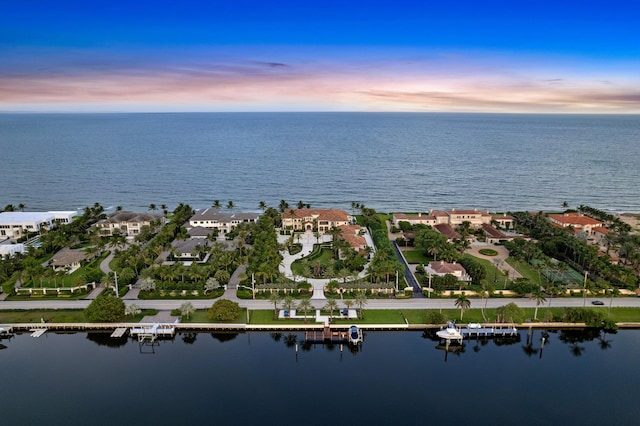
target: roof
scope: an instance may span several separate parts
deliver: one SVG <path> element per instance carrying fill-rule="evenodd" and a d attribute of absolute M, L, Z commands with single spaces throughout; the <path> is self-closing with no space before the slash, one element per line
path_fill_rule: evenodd
<path fill-rule="evenodd" d="M 338 227 L 342 231 L 340 237 L 340 238 L 346 241 L 351 246 L 355 248 L 360 248 L 367 245 L 367 242 L 365 238 L 359 234 L 362 228 L 358 225 L 343 225 Z"/>
<path fill-rule="evenodd" d="M 336 222 L 348 222 L 349 217 L 346 211 L 337 209 L 297 209 L 295 210 L 287 210 L 282 215 L 282 219 L 291 219 L 298 218 L 313 217 L 317 220 Z"/>
<path fill-rule="evenodd" d="M 489 213 L 488 211 L 484 210 L 484 211 L 476 209 L 456 209 L 454 208 L 447 212 L 449 215 L 454 214 L 475 215 L 488 215 Z"/>
<path fill-rule="evenodd" d="M 437 224 L 432 227 L 448 239 L 452 240 L 456 239 L 460 239 L 462 238 L 460 234 L 455 231 L 451 225 L 447 224 Z"/>
<path fill-rule="evenodd" d="M 136 222 L 140 223 L 147 222 L 151 222 L 158 219 L 162 217 L 161 215 L 157 215 L 149 213 L 137 213 L 129 211 L 119 211 L 112 214 L 107 218 L 98 222 L 98 224 L 109 223 Z"/>
<path fill-rule="evenodd" d="M 457 263 L 450 263 L 442 261 L 433 261 L 429 263 L 429 267 L 438 274 L 453 274 L 460 271 L 463 275 L 466 274 L 466 270 L 461 264 Z"/>
<path fill-rule="evenodd" d="M 567 226 L 571 225 L 576 226 L 592 225 L 593 226 L 601 226 L 602 222 L 599 221 L 587 216 L 577 213 L 567 213 L 563 214 L 549 214 L 548 217 L 554 220 Z"/>
<path fill-rule="evenodd" d="M 170 244 L 176 252 L 181 253 L 186 253 L 190 254 L 194 252 L 198 246 L 203 247 L 208 247 L 208 241 L 200 239 L 188 239 L 186 240 L 175 240 Z"/>
<path fill-rule="evenodd" d="M 215 208 L 207 208 L 202 210 L 198 210 L 191 218 L 192 221 L 216 221 L 222 223 L 228 223 L 235 220 L 240 221 L 256 221 L 260 215 L 259 213 L 243 212 L 237 212 L 233 213 L 229 212 L 223 212 Z"/>
<path fill-rule="evenodd" d="M 603 234 L 603 235 L 607 235 L 610 232 L 609 229 L 606 228 L 601 226 L 597 226 L 592 229 L 593 232 L 597 232 Z"/>
<path fill-rule="evenodd" d="M 57 267 L 64 267 L 72 264 L 78 262 L 85 260 L 87 256 L 83 250 L 74 250 L 66 248 L 56 253 L 53 257 L 51 262 L 52 266 Z"/>
<path fill-rule="evenodd" d="M 495 238 L 507 238 L 507 236 L 502 232 L 491 225 L 487 224 L 482 224 L 481 226 L 485 233 L 489 235 L 490 237 Z"/>
<path fill-rule="evenodd" d="M 55 218 L 54 214 L 47 212 L 17 212 L 0 212 L 0 223 L 5 224 L 15 224 L 30 223 L 46 221 L 53 221 Z"/>
<path fill-rule="evenodd" d="M 195 226 L 197 227 L 190 228 L 187 232 L 191 237 L 205 237 L 210 235 L 215 231 L 212 229 L 199 226 Z"/>

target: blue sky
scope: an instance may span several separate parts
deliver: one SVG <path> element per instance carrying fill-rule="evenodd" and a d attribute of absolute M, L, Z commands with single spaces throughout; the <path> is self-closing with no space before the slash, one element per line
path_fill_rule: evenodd
<path fill-rule="evenodd" d="M 186 1 L 107 1 L 0 1 L 0 111 L 270 111 L 279 110 L 551 112 L 640 113 L 640 4 L 632 1 L 354 1 L 261 1 L 206 2 Z"/>

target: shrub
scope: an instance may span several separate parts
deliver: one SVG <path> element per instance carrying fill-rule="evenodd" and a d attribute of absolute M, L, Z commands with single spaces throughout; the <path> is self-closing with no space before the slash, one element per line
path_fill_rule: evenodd
<path fill-rule="evenodd" d="M 431 311 L 427 313 L 427 323 L 430 324 L 446 324 L 447 320 L 447 319 L 444 314 L 438 311 Z"/>
<path fill-rule="evenodd" d="M 498 255 L 498 252 L 496 250 L 485 248 L 479 250 L 479 253 L 486 256 L 494 256 Z"/>
<path fill-rule="evenodd" d="M 241 309 L 238 303 L 226 299 L 222 299 L 215 302 L 212 307 L 208 309 L 208 316 L 211 320 L 222 321 L 232 321 L 241 313 Z"/>
<path fill-rule="evenodd" d="M 512 302 L 496 309 L 497 319 L 498 317 L 498 322 L 522 323 L 524 319 L 524 311 L 514 303 Z"/>
<path fill-rule="evenodd" d="M 90 304 L 84 311 L 85 316 L 89 321 L 104 322 L 115 322 L 120 320 L 124 316 L 125 310 L 125 303 L 119 298 L 108 294 L 106 295 L 102 295 L 93 300 Z"/>

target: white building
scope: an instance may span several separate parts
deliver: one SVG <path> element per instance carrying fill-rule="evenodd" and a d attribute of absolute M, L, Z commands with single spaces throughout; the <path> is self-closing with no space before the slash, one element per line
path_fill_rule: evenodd
<path fill-rule="evenodd" d="M 25 231 L 32 232 L 38 232 L 51 229 L 58 223 L 68 223 L 72 221 L 73 217 L 77 215 L 77 211 L 52 211 L 48 212 L 4 212 L 0 213 L 0 238 L 5 237 L 5 238 L 18 239 L 24 235 Z"/>
<path fill-rule="evenodd" d="M 222 234 L 228 233 L 235 229 L 240 223 L 256 223 L 260 215 L 257 213 L 244 213 L 240 212 L 236 213 L 226 213 L 214 208 L 207 208 L 196 212 L 189 220 L 189 225 L 194 228 L 199 227 L 212 229 L 216 229 Z"/>

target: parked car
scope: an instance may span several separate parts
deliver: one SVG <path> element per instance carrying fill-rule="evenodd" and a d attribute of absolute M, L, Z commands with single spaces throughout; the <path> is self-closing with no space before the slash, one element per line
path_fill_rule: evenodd
<path fill-rule="evenodd" d="M 594 305 L 596 305 L 601 306 L 605 304 L 601 301 L 599 300 L 595 300 L 591 302 Z"/>

